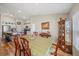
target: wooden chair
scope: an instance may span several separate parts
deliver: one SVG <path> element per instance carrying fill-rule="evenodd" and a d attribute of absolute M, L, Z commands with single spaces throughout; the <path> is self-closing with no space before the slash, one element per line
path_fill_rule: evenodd
<path fill-rule="evenodd" d="M 18 37 L 16 36 L 14 36 L 14 40 L 15 46 L 15 56 L 21 56 L 21 50 L 20 45 L 18 39 Z"/>
<path fill-rule="evenodd" d="M 21 42 L 23 49 L 24 56 L 31 56 L 31 51 L 29 47 L 29 41 L 27 39 L 23 38 L 20 39 L 22 39 Z"/>

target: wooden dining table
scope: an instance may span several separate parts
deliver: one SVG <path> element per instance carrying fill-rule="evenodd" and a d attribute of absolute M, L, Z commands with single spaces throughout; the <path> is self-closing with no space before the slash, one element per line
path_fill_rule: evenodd
<path fill-rule="evenodd" d="M 29 41 L 29 48 L 30 46 L 32 56 L 47 56 L 49 53 L 50 48 L 52 44 L 51 38 L 50 37 L 48 38 L 38 37 L 40 36 L 36 37 L 28 36 L 22 36 L 25 38 Z"/>

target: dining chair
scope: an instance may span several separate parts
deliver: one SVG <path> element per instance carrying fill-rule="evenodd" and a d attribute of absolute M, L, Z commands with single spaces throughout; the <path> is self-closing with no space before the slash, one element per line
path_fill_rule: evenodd
<path fill-rule="evenodd" d="M 14 36 L 14 40 L 15 46 L 15 56 L 21 56 L 21 50 L 18 38 L 18 36 Z"/>
<path fill-rule="evenodd" d="M 29 47 L 29 41 L 27 39 L 23 38 L 21 38 L 21 42 L 23 49 L 24 56 L 31 56 L 31 51 Z"/>

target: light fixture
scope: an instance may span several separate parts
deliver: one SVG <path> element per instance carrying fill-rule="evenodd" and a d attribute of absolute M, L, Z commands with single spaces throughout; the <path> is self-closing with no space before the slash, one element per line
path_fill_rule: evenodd
<path fill-rule="evenodd" d="M 23 11 L 19 10 L 18 9 L 18 13 L 21 13 Z"/>

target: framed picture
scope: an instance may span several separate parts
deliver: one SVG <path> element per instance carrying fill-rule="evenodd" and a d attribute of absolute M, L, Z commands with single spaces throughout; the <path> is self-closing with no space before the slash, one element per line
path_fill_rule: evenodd
<path fill-rule="evenodd" d="M 49 29 L 49 22 L 43 22 L 45 23 L 41 23 L 42 30 L 43 29 Z"/>

